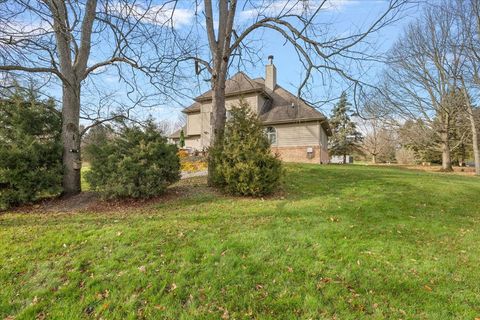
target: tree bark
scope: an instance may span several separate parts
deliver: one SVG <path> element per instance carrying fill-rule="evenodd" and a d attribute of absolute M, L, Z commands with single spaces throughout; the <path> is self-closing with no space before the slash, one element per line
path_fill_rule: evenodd
<path fill-rule="evenodd" d="M 465 87 L 465 83 L 462 78 L 462 83 L 463 87 L 462 92 L 463 93 L 466 105 L 466 109 L 470 123 L 471 127 L 472 135 L 472 142 L 474 158 L 475 166 L 475 174 L 480 176 L 480 150 L 479 145 L 478 132 L 473 109 L 471 103 L 470 97 Z"/>
<path fill-rule="evenodd" d="M 471 124 L 472 136 L 473 151 L 474 155 L 475 167 L 475 173 L 476 175 L 480 176 L 480 152 L 478 136 L 478 132 L 476 126 L 475 118 L 474 117 L 472 108 L 470 106 L 469 115 L 469 119 Z"/>
<path fill-rule="evenodd" d="M 448 130 L 444 130 L 441 134 L 442 146 L 442 171 L 447 172 L 452 172 L 453 170 L 451 160 L 450 147 L 450 143 L 448 135 Z"/>
<path fill-rule="evenodd" d="M 63 164 L 64 168 L 62 184 L 64 196 L 70 196 L 81 192 L 80 169 L 81 165 L 80 156 L 80 145 L 79 122 L 80 100 L 80 84 L 79 82 L 75 84 L 63 84 L 63 96 L 62 100 L 63 104 L 62 113 L 62 133 L 63 155 Z"/>
<path fill-rule="evenodd" d="M 343 164 L 346 164 L 346 154 L 343 154 Z"/>
<path fill-rule="evenodd" d="M 223 135 L 226 120 L 225 97 L 226 75 L 226 69 L 225 74 L 221 74 L 224 72 L 219 72 L 216 76 L 212 77 L 212 104 L 211 125 L 212 129 L 210 143 L 210 147 L 213 148 L 217 142 Z M 208 161 L 208 184 L 213 186 L 214 170 L 214 165 L 215 165 L 213 161 Z"/>
<path fill-rule="evenodd" d="M 372 156 L 372 163 L 375 164 L 376 164 L 376 156 L 374 153 Z"/>

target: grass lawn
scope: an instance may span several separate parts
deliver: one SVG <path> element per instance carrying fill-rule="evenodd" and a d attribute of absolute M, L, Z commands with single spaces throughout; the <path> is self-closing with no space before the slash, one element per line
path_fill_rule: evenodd
<path fill-rule="evenodd" d="M 480 178 L 430 173 L 390 167 L 289 165 L 284 195 L 265 200 L 243 199 L 218 195 L 204 186 L 202 178 L 188 181 L 192 186 L 176 186 L 182 195 L 142 207 L 117 212 L 58 214 L 32 214 L 8 213 L 0 216 L 0 319 L 85 319 L 92 318 L 115 319 L 442 319 L 477 319 L 480 314 Z"/>

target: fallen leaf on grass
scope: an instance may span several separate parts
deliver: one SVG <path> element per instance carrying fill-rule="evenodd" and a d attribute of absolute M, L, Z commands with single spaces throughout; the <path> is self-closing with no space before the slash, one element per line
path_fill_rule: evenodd
<path fill-rule="evenodd" d="M 432 291 L 433 290 L 430 286 L 426 285 L 424 285 L 424 288 L 428 291 Z"/>
<path fill-rule="evenodd" d="M 229 314 L 227 309 L 225 309 L 223 313 L 221 318 L 224 319 L 229 319 Z"/>
<path fill-rule="evenodd" d="M 178 286 L 174 283 L 170 284 L 172 285 L 167 285 L 166 290 L 168 291 L 166 292 L 171 292 L 175 290 L 177 287 Z"/>
<path fill-rule="evenodd" d="M 147 272 L 146 271 L 146 267 L 145 266 L 142 266 L 138 267 L 138 270 L 143 273 Z"/>
<path fill-rule="evenodd" d="M 35 319 L 38 320 L 42 320 L 46 319 L 46 315 L 45 312 L 41 311 L 43 312 L 41 312 L 37 314 Z"/>
<path fill-rule="evenodd" d="M 317 290 L 322 289 L 325 285 L 326 284 L 332 282 L 332 279 L 330 278 L 321 278 L 317 284 L 316 285 Z"/>

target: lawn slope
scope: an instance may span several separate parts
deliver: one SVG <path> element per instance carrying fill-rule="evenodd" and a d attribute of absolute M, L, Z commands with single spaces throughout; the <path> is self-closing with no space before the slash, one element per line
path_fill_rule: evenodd
<path fill-rule="evenodd" d="M 283 195 L 265 199 L 244 199 L 222 196 L 197 183 L 181 196 L 139 208 L 117 212 L 60 214 L 32 214 L 8 213 L 0 216 L 0 318 L 31 319 L 84 319 L 93 318 L 116 319 L 449 319 L 474 319 L 480 315 L 480 178 L 410 171 L 405 169 L 356 166 L 289 165 Z"/>

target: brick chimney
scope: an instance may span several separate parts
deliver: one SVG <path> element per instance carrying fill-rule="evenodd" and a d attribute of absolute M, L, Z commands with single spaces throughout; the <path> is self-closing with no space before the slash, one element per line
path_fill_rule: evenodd
<path fill-rule="evenodd" d="M 274 64 L 273 63 L 273 54 L 268 57 L 269 62 L 270 63 L 266 65 L 265 82 L 265 87 L 271 90 L 274 90 L 276 86 L 276 76 L 277 78 L 276 72 L 276 68 Z"/>

